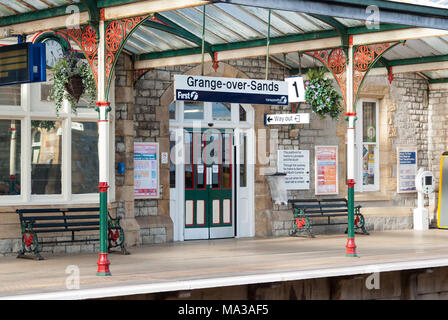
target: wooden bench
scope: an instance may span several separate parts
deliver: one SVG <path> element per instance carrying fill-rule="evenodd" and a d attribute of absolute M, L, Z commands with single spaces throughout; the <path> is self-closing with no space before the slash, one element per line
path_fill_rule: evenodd
<path fill-rule="evenodd" d="M 99 207 L 90 207 L 88 208 L 63 208 L 17 209 L 16 211 L 19 216 L 21 226 L 22 240 L 22 248 L 17 257 L 18 258 L 27 258 L 31 257 L 26 253 L 34 253 L 34 257 L 39 260 L 43 260 L 40 251 L 42 245 L 49 244 L 69 243 L 95 241 L 99 241 L 99 238 L 91 239 L 76 239 L 75 234 L 87 231 L 99 231 L 100 222 L 99 221 Z M 129 254 L 124 245 L 124 232 L 120 225 L 120 218 L 114 219 L 108 214 L 108 252 L 111 248 L 120 247 L 122 254 Z M 38 235 L 48 234 L 53 238 L 62 238 L 61 240 L 45 241 L 40 241 Z M 50 234 L 71 233 L 71 238 L 56 236 Z"/>
<path fill-rule="evenodd" d="M 335 225 L 339 225 L 348 224 L 348 218 L 343 221 L 334 221 L 334 218 L 341 217 L 348 217 L 348 201 L 344 198 L 329 198 L 327 199 L 299 199 L 289 200 L 287 201 L 293 205 L 294 225 L 294 229 L 291 233 L 291 235 L 297 235 L 303 232 L 307 232 L 309 236 L 314 237 L 312 230 L 312 226 Z M 360 205 L 354 207 L 354 213 L 355 217 L 354 224 L 355 232 L 361 230 L 362 233 L 367 235 L 369 234 L 365 228 L 365 220 L 360 211 L 361 207 Z"/>

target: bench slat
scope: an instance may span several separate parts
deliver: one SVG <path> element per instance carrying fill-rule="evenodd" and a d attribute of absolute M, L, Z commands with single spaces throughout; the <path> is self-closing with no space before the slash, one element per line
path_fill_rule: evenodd
<path fill-rule="evenodd" d="M 33 230 L 39 228 L 46 228 L 59 227 L 63 227 L 68 226 L 66 227 L 75 226 L 90 226 L 99 225 L 99 221 L 95 221 L 91 222 L 85 221 L 87 222 L 78 222 L 58 223 L 37 223 L 33 224 Z"/>
<path fill-rule="evenodd" d="M 86 219 L 99 219 L 99 215 L 87 215 L 71 216 L 66 215 L 68 216 L 34 216 L 36 217 L 30 216 L 24 217 L 20 220 L 25 221 L 32 222 L 40 220 L 62 220 L 69 219 L 67 220 Z"/>
<path fill-rule="evenodd" d="M 73 232 L 84 231 L 91 231 L 98 230 L 98 228 L 88 227 L 84 228 L 79 228 L 61 229 L 48 229 L 36 230 L 32 230 L 36 233 L 48 233 L 65 232 L 70 232 L 75 231 Z"/>

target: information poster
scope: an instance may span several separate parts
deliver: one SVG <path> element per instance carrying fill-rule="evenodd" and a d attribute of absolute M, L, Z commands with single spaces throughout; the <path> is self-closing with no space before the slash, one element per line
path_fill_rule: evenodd
<path fill-rule="evenodd" d="M 309 185 L 310 178 L 309 171 L 310 173 L 309 164 L 309 150 L 278 150 L 278 172 L 282 172 L 287 174 L 285 179 L 286 185 L 286 190 L 306 190 L 310 188 Z"/>
<path fill-rule="evenodd" d="M 159 174 L 158 151 L 158 143 L 145 142 L 134 143 L 134 198 L 159 198 Z"/>
<path fill-rule="evenodd" d="M 398 166 L 397 175 L 397 193 L 409 193 L 416 192 L 415 179 L 417 172 L 417 147 L 398 147 L 397 150 L 397 168 Z"/>
<path fill-rule="evenodd" d="M 325 195 L 338 194 L 338 146 L 315 146 L 315 195 Z"/>

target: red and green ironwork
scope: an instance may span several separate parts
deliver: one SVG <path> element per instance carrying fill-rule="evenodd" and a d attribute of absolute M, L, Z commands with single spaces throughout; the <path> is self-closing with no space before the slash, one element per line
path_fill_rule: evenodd
<path fill-rule="evenodd" d="M 311 237 L 314 237 L 314 234 L 312 232 L 312 226 L 310 220 L 303 209 L 299 208 L 295 208 L 293 212 L 294 219 L 293 228 L 293 229 L 290 235 L 294 236 L 296 235 L 300 235 L 305 232 Z"/>

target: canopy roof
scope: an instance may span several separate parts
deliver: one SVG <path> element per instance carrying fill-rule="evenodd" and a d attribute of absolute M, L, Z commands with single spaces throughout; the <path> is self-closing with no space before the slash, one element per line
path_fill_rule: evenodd
<path fill-rule="evenodd" d="M 205 54 L 211 56 L 216 52 L 267 46 L 268 31 L 271 45 L 312 40 L 367 34 L 380 31 L 406 30 L 414 25 L 421 26 L 431 22 L 434 18 L 445 19 L 448 27 L 448 0 L 424 0 L 415 5 L 406 0 L 387 1 L 375 0 L 368 1 L 380 9 L 398 15 L 402 14 L 415 15 L 420 19 L 409 23 L 397 18 L 398 23 L 394 24 L 382 22 L 375 29 L 366 24 L 366 20 L 346 18 L 347 14 L 334 6 L 335 16 L 313 13 L 326 10 L 309 6 L 310 0 L 296 0 L 304 5 L 301 12 L 283 9 L 289 8 L 285 0 L 269 1 L 273 3 L 269 23 L 269 9 L 237 4 L 247 2 L 243 0 L 210 1 L 165 1 L 164 6 L 171 2 L 173 6 L 167 9 L 163 8 L 154 13 L 153 19 L 145 21 L 131 36 L 125 44 L 124 49 L 140 61 L 200 54 L 202 42 L 203 7 L 198 4 L 205 4 L 205 25 L 204 42 Z M 0 0 L 0 32 L 16 24 L 67 15 L 75 4 L 80 12 L 88 12 L 91 21 L 100 8 L 112 8 L 128 4 L 151 3 L 155 9 L 163 1 L 97 0 Z M 433 36 L 419 37 L 410 36 L 403 46 L 395 46 L 385 54 L 376 67 L 390 67 L 448 61 L 448 31 Z M 298 50 L 290 51 L 286 49 L 284 53 L 272 52 L 271 57 L 295 73 L 302 69 L 320 65 L 317 61 L 305 55 L 300 57 L 300 66 Z M 427 68 L 419 71 L 426 77 L 438 81 L 448 77 L 448 68 L 441 64 L 439 69 Z M 353 17 L 357 17 L 355 9 L 364 1 L 336 0 L 327 2 L 328 9 L 335 5 L 353 9 Z M 252 2 L 262 7 L 266 1 Z M 175 10 L 175 3 L 180 3 Z M 46 26 L 51 29 L 51 25 Z"/>

